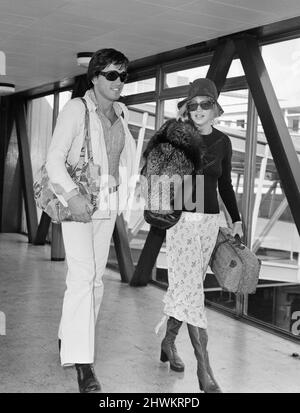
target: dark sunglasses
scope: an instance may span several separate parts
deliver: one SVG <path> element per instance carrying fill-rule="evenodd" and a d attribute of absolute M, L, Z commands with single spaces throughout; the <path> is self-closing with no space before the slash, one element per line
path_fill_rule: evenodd
<path fill-rule="evenodd" d="M 100 71 L 96 73 L 97 76 L 100 75 L 104 76 L 108 81 L 113 81 L 117 80 L 118 76 L 120 78 L 121 82 L 125 82 L 128 76 L 128 72 L 124 71 L 120 73 L 119 72 L 114 70 L 115 71 L 111 71 L 103 72 L 105 71 Z"/>
<path fill-rule="evenodd" d="M 187 110 L 190 111 L 196 111 L 198 108 L 199 105 L 201 109 L 206 110 L 212 109 L 215 103 L 215 101 L 211 100 L 207 100 L 198 103 L 196 102 L 192 103 L 188 103 L 187 106 Z"/>

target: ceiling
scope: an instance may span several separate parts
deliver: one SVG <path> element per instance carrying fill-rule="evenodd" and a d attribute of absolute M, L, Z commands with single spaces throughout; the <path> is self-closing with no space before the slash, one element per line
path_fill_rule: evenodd
<path fill-rule="evenodd" d="M 6 53 L 6 76 L 0 76 L 0 82 L 15 83 L 17 92 L 72 77 L 84 73 L 84 69 L 76 65 L 76 53 L 94 51 L 104 47 L 112 47 L 120 50 L 133 60 L 208 40 L 248 29 L 283 20 L 300 15 L 300 0 L 144 0 L 0 0 L 0 49 Z"/>

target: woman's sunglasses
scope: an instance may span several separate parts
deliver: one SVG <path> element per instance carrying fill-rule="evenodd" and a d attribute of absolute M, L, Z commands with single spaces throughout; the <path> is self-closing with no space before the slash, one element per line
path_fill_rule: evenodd
<path fill-rule="evenodd" d="M 108 81 L 113 81 L 117 80 L 118 76 L 120 78 L 121 82 L 125 82 L 128 76 L 128 72 L 124 71 L 120 73 L 119 72 L 114 70 L 115 71 L 111 71 L 103 72 L 105 71 L 100 71 L 96 73 L 96 76 L 101 75 L 105 77 Z"/>
<path fill-rule="evenodd" d="M 206 100 L 198 103 L 196 102 L 192 103 L 188 103 L 187 106 L 187 110 L 190 111 L 196 111 L 198 108 L 199 105 L 201 109 L 206 110 L 212 109 L 215 103 L 215 101 L 211 100 Z"/>

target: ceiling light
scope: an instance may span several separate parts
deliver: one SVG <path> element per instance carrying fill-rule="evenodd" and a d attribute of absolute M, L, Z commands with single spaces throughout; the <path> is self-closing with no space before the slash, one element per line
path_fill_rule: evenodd
<path fill-rule="evenodd" d="M 91 57 L 94 54 L 91 52 L 79 52 L 81 53 L 77 53 L 77 63 L 79 66 L 88 67 Z"/>
<path fill-rule="evenodd" d="M 3 96 L 8 95 L 15 92 L 15 85 L 10 83 L 0 83 L 0 96 Z"/>

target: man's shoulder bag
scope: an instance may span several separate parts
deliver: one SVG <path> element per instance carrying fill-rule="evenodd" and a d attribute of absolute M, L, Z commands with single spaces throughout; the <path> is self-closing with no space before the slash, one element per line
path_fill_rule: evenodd
<path fill-rule="evenodd" d="M 72 179 L 77 185 L 81 194 L 87 198 L 89 202 L 93 205 L 93 214 L 97 208 L 97 200 L 100 189 L 100 166 L 95 164 L 94 165 L 89 128 L 89 113 L 85 99 L 81 98 L 81 99 L 85 106 L 85 116 L 84 139 L 80 155 L 79 161 L 75 167 L 66 164 L 66 168 Z M 73 219 L 69 208 L 63 205 L 57 197 L 52 188 L 45 165 L 44 163 L 37 174 L 37 178 L 34 183 L 33 187 L 34 191 L 34 195 L 37 206 L 50 216 L 52 221 L 56 223 L 60 223 L 64 221 L 72 221 Z"/>

